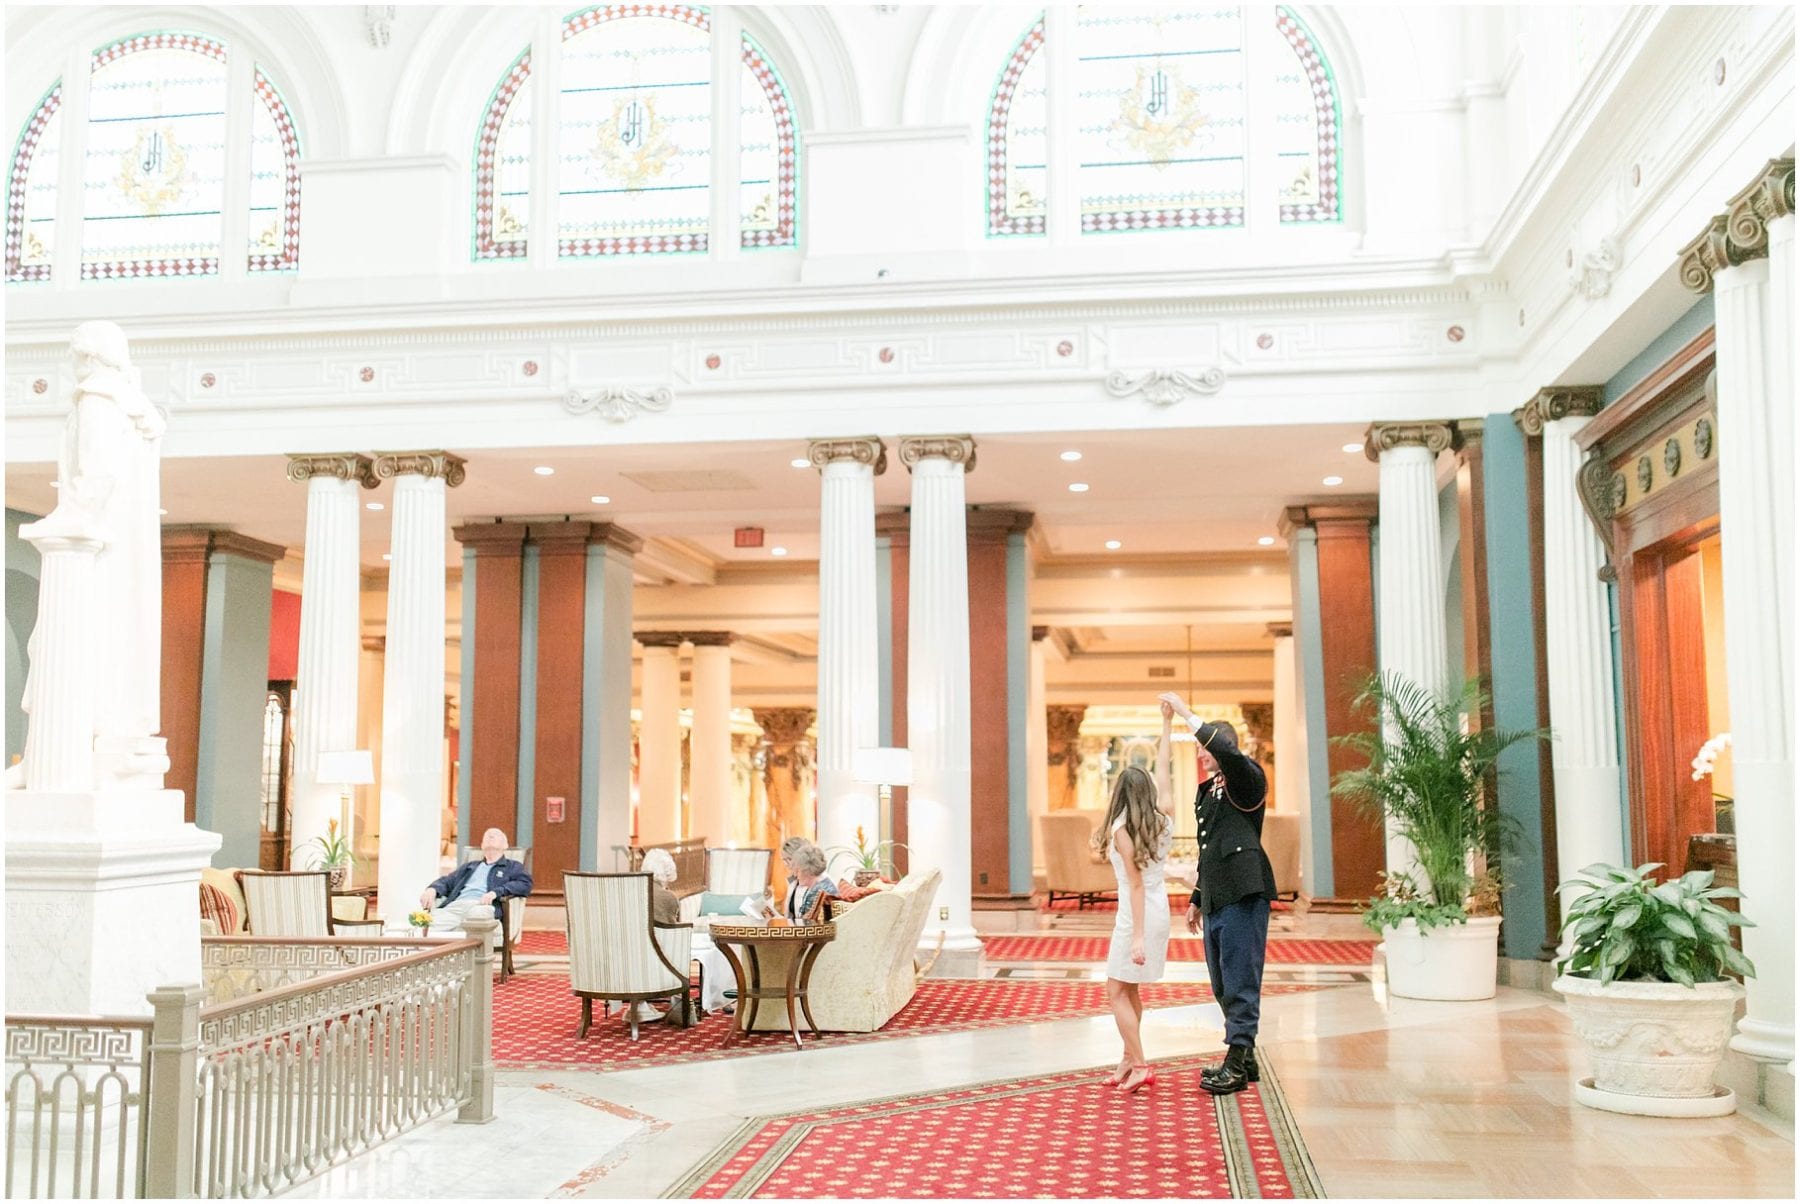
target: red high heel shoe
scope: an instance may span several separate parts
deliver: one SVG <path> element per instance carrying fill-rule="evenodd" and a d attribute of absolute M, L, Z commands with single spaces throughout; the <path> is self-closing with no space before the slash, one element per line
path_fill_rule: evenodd
<path fill-rule="evenodd" d="M 1109 1086 L 1117 1088 L 1129 1077 L 1132 1067 L 1128 1058 L 1122 1058 L 1120 1064 L 1107 1080 Z"/>
<path fill-rule="evenodd" d="M 1133 1074 L 1139 1071 L 1144 1071 L 1144 1077 L 1133 1083 L 1128 1075 L 1121 1085 L 1126 1094 L 1134 1094 L 1156 1082 L 1156 1077 L 1153 1069 L 1147 1063 L 1132 1067 Z"/>

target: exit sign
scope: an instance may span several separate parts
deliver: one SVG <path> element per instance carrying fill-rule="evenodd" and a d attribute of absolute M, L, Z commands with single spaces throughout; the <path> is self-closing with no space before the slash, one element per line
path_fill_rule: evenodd
<path fill-rule="evenodd" d="M 740 548 L 759 548 L 763 546 L 764 538 L 764 529 L 757 527 L 745 527 L 734 530 L 734 546 Z"/>

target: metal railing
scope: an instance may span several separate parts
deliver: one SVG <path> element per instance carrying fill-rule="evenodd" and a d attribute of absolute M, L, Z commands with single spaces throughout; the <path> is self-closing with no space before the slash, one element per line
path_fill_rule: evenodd
<path fill-rule="evenodd" d="M 152 1018 L 8 1017 L 7 1172 L 8 1196 L 252 1197 L 278 1193 L 453 1109 L 464 1123 L 492 1119 L 492 919 L 467 921 L 470 938 L 453 942 L 212 938 L 203 941 L 203 967 L 214 995 L 195 985 L 151 992 Z"/>

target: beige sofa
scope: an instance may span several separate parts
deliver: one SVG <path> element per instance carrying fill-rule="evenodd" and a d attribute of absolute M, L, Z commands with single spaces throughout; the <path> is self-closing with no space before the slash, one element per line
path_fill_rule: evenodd
<path fill-rule="evenodd" d="M 942 878 L 940 870 L 906 875 L 895 887 L 832 910 L 838 936 L 822 949 L 813 967 L 808 990 L 812 1017 L 821 1030 L 857 1032 L 878 1031 L 909 1002 L 916 990 L 915 956 Z M 780 946 L 764 946 L 758 951 L 764 987 L 777 986 L 785 980 L 792 952 Z M 758 1006 L 754 1027 L 758 1031 L 786 1031 L 789 1023 L 782 1000 L 763 1000 Z"/>

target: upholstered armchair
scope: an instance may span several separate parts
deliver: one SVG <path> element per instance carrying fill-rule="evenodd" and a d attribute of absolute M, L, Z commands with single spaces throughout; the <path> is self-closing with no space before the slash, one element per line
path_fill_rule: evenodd
<path fill-rule="evenodd" d="M 500 982 L 504 982 L 514 974 L 513 951 L 523 936 L 527 896 L 510 896 L 501 900 L 502 910 Z M 530 846 L 508 847 L 503 854 L 505 858 L 519 862 L 529 874 L 532 870 L 532 850 Z M 485 853 L 480 846 L 462 846 L 462 860 L 457 865 L 484 858 Z"/>
<path fill-rule="evenodd" d="M 277 871 L 243 870 L 236 875 L 245 901 L 248 932 L 259 937 L 280 937 L 381 936 L 381 920 L 339 915 L 330 894 L 328 873 L 321 871 Z"/>
<path fill-rule="evenodd" d="M 1046 868 L 1047 901 L 1052 905 L 1059 896 L 1076 898 L 1081 908 L 1097 900 L 1101 895 L 1114 893 L 1118 887 L 1110 864 L 1093 851 L 1092 840 L 1096 822 L 1091 812 L 1061 811 L 1040 815 L 1037 819 Z"/>
<path fill-rule="evenodd" d="M 764 848 L 711 848 L 705 850 L 706 866 L 705 893 L 728 895 L 760 895 L 769 885 L 769 873 L 774 851 Z M 699 913 L 701 895 L 697 893 L 681 899 L 681 919 L 690 923 Z"/>
<path fill-rule="evenodd" d="M 1268 811 L 1263 817 L 1262 844 L 1274 870 L 1277 893 L 1285 895 L 1298 895 L 1301 888 L 1301 818 L 1297 813 Z"/>
<path fill-rule="evenodd" d="M 677 878 L 667 887 L 679 900 L 706 890 L 707 852 L 705 838 L 693 838 L 628 849 L 628 868 L 632 873 L 641 870 L 644 857 L 651 849 L 660 849 L 668 853 L 676 868 Z"/>
<path fill-rule="evenodd" d="M 578 1039 L 585 1038 L 591 1026 L 593 1000 L 633 1003 L 678 996 L 688 1024 L 697 1020 L 699 990 L 690 988 L 689 969 L 692 963 L 692 924 L 655 924 L 652 918 L 653 877 L 646 873 L 585 873 L 564 871 L 571 991 L 583 1003 Z M 637 1010 L 626 1008 L 632 1039 L 638 1040 Z"/>

